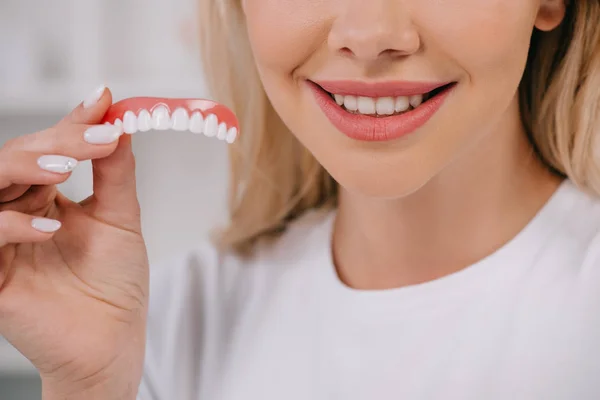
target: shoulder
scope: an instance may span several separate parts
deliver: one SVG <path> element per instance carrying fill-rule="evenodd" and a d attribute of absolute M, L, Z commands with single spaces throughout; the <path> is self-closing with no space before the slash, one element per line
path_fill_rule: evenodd
<path fill-rule="evenodd" d="M 566 181 L 557 194 L 558 199 L 555 199 L 556 221 L 551 222 L 558 228 L 550 232 L 545 254 L 554 258 L 554 261 L 558 264 L 570 267 L 571 272 L 575 273 L 581 278 L 590 279 L 595 282 L 597 287 L 600 288 L 600 199 L 596 196 L 589 193 L 579 188 L 570 181 Z"/>

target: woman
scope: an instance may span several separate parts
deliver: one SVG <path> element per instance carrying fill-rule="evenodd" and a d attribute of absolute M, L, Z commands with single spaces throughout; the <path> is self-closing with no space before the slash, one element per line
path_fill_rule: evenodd
<path fill-rule="evenodd" d="M 128 137 L 96 126 L 113 100 L 102 87 L 55 127 L 11 141 L 2 148 L 0 332 L 37 366 L 42 376 L 44 399 L 368 399 L 600 399 L 600 309 L 600 176 L 594 148 L 600 126 L 600 2 L 592 0 L 339 1 L 205 0 L 201 11 L 206 68 L 215 98 L 232 107 L 241 120 L 242 138 L 232 149 L 231 223 L 216 243 L 202 245 L 176 262 L 155 268 L 150 280 L 135 191 L 134 162 Z M 40 156 L 55 155 L 94 160 L 94 196 L 80 204 L 71 204 L 53 186 L 69 176 L 41 170 Z"/>

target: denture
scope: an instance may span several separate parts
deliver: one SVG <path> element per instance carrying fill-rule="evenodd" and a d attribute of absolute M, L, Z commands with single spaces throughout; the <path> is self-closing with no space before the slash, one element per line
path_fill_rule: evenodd
<path fill-rule="evenodd" d="M 136 97 L 119 101 L 110 107 L 104 117 L 102 124 L 122 126 L 124 133 L 131 134 L 153 130 L 191 131 L 196 134 L 203 134 L 208 137 L 214 137 L 232 144 L 239 134 L 239 123 L 234 113 L 227 107 L 210 100 L 202 99 L 176 99 L 141 97 Z"/>

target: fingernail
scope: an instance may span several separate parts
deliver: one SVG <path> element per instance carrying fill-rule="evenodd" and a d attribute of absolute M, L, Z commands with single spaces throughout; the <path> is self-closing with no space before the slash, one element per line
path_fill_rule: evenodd
<path fill-rule="evenodd" d="M 44 218 L 34 218 L 31 223 L 32 227 L 37 230 L 41 232 L 47 233 L 51 233 L 55 232 L 60 229 L 62 225 L 60 221 Z"/>
<path fill-rule="evenodd" d="M 45 155 L 38 158 L 37 162 L 39 167 L 44 170 L 56 173 L 68 173 L 74 170 L 78 163 L 78 161 L 72 158 L 58 155 Z"/>
<path fill-rule="evenodd" d="M 83 103 L 83 107 L 87 109 L 92 107 L 96 105 L 99 101 L 104 93 L 106 89 L 106 85 L 102 85 L 97 88 L 91 93 L 89 95 L 84 101 Z"/>
<path fill-rule="evenodd" d="M 118 126 L 106 125 L 98 125 L 87 129 L 84 134 L 84 140 L 91 144 L 107 144 L 115 142 L 118 138 L 122 135 L 123 131 L 122 127 Z"/>

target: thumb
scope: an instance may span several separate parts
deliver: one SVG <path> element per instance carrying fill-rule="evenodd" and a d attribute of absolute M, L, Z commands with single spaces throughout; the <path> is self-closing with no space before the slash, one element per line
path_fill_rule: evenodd
<path fill-rule="evenodd" d="M 140 232 L 140 213 L 136 190 L 135 171 L 135 164 L 130 135 L 122 135 L 113 153 L 104 158 L 92 160 L 93 176 L 93 195 L 80 204 L 93 216 L 112 225 L 136 232 Z M 112 103 L 112 94 L 109 89 L 102 85 L 89 94 L 81 104 L 62 120 L 60 124 L 97 124 L 101 122 Z"/>
<path fill-rule="evenodd" d="M 93 216 L 112 225 L 120 227 L 141 234 L 140 207 L 137 197 L 135 170 L 135 160 L 132 148 L 131 135 L 122 135 L 115 151 L 110 155 L 104 158 L 92 160 L 93 172 L 93 200 L 89 205 Z"/>

